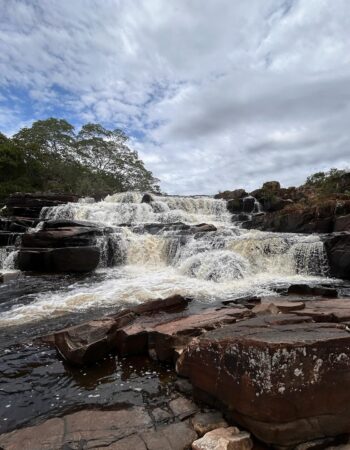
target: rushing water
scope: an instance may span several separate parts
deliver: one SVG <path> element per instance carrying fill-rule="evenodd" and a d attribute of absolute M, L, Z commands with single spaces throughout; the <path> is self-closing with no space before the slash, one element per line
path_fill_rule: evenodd
<path fill-rule="evenodd" d="M 134 403 L 151 391 L 158 395 L 164 387 L 159 380 L 160 374 L 144 362 L 143 369 L 134 376 L 135 384 L 129 387 L 130 376 L 122 378 L 127 363 L 112 359 L 95 368 L 90 379 L 84 371 L 68 370 L 56 357 L 53 351 L 27 344 L 36 336 L 131 304 L 168 296 L 177 293 L 194 298 L 193 304 L 202 305 L 252 295 L 269 295 L 278 287 L 286 286 L 292 282 L 327 283 L 328 265 L 322 242 L 317 235 L 305 235 L 270 233 L 244 230 L 232 222 L 224 201 L 206 197 L 177 197 L 157 196 L 152 203 L 142 203 L 141 193 L 132 192 L 109 196 L 103 201 L 94 203 L 91 199 L 58 207 L 43 208 L 41 220 L 60 219 L 86 220 L 110 228 L 105 235 L 97 237 L 96 242 L 101 251 L 100 265 L 96 273 L 79 276 L 24 276 L 13 282 L 0 286 L 0 349 L 3 354 L 0 363 L 0 430 L 12 429 L 26 422 L 31 423 L 39 417 L 45 418 L 82 405 L 95 404 L 114 405 L 117 399 Z M 0 250 L 0 268 L 13 268 L 16 254 L 14 250 Z M 200 223 L 215 224 L 217 231 L 195 232 L 193 226 Z M 254 212 L 259 212 L 259 205 L 254 204 Z M 15 341 L 22 342 L 21 346 L 13 347 Z"/>
<path fill-rule="evenodd" d="M 192 297 L 201 302 L 210 302 L 222 299 L 232 299 L 248 295 L 267 295 L 277 286 L 297 281 L 315 281 L 327 277 L 328 266 L 323 244 L 317 235 L 280 234 L 244 230 L 232 223 L 224 201 L 206 197 L 155 197 L 152 203 L 141 203 L 142 194 L 131 192 L 110 196 L 98 203 L 82 202 L 42 209 L 42 220 L 55 219 L 67 219 L 86 220 L 113 227 L 111 232 L 96 239 L 101 251 L 100 271 L 103 275 L 99 281 L 71 284 L 68 288 L 37 294 L 30 303 L 15 305 L 1 315 L 0 326 L 5 327 L 59 316 L 81 310 L 119 307 L 131 302 L 136 303 L 177 293 Z M 197 224 L 201 223 L 215 224 L 218 231 L 194 232 L 183 224 Z"/>

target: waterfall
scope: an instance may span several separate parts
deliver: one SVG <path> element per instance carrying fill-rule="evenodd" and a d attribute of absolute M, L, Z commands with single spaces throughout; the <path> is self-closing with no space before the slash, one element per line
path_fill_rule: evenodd
<path fill-rule="evenodd" d="M 206 196 L 185 197 L 175 196 L 148 196 L 149 202 L 142 202 L 143 196 L 142 192 L 126 192 L 107 196 L 103 201 L 95 203 L 89 199 L 56 207 L 42 208 L 41 220 L 56 219 L 86 220 L 119 228 L 116 232 L 96 239 L 101 252 L 100 268 L 126 264 L 144 267 L 171 266 L 187 276 L 221 282 L 259 274 L 327 276 L 328 270 L 327 260 L 322 243 L 318 237 L 242 230 L 231 222 L 231 217 L 226 208 L 226 202 Z M 217 232 L 193 233 L 176 224 L 185 224 L 214 223 L 217 227 Z M 261 205 L 254 197 L 248 196 L 243 199 L 243 209 L 248 213 L 253 214 L 261 211 Z M 170 227 L 160 227 L 150 234 L 150 227 L 154 224 L 175 224 Z"/>
<path fill-rule="evenodd" d="M 103 201 L 95 202 L 90 199 L 55 207 L 43 208 L 40 220 L 59 219 L 82 220 L 94 222 L 105 229 L 105 234 L 97 237 L 95 243 L 101 250 L 98 281 L 86 281 L 73 283 L 68 290 L 40 294 L 28 305 L 17 306 L 2 315 L 0 322 L 4 325 L 35 320 L 90 308 L 105 308 L 142 302 L 154 298 L 164 298 L 173 294 L 181 294 L 202 302 L 233 300 L 250 295 L 259 296 L 273 295 L 277 287 L 285 286 L 291 283 L 332 283 L 327 277 L 328 264 L 322 241 L 317 235 L 308 235 L 266 232 L 242 229 L 232 222 L 232 215 L 228 212 L 225 201 L 206 196 L 191 197 L 144 195 L 139 192 L 128 192 L 107 196 Z M 252 196 L 245 199 L 247 214 L 259 213 L 260 206 Z M 15 255 L 10 256 L 8 250 L 0 249 L 0 264 L 11 265 Z M 195 226 L 203 223 L 216 225 L 205 230 Z"/>
<path fill-rule="evenodd" d="M 142 198 L 142 194 L 138 192 L 130 192 L 126 193 L 120 193 L 106 197 L 103 201 L 96 203 L 83 202 L 71 203 L 54 207 L 46 207 L 42 209 L 40 218 L 43 220 L 55 220 L 59 219 L 80 220 L 85 220 L 113 226 L 113 225 L 149 223 L 169 223 L 180 222 L 196 224 L 206 222 L 211 223 L 226 222 L 230 222 L 230 215 L 226 208 L 226 202 L 223 200 L 216 200 L 210 197 L 194 197 L 154 196 L 154 201 L 147 203 L 141 203 Z"/>
<path fill-rule="evenodd" d="M 15 268 L 17 253 L 18 255 L 18 251 L 13 248 L 15 247 L 0 247 L 0 269 L 5 270 L 11 270 Z"/>

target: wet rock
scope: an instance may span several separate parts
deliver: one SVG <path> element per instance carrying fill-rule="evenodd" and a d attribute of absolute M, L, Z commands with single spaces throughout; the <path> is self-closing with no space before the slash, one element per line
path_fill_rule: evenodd
<path fill-rule="evenodd" d="M 135 317 L 134 313 L 127 311 L 123 311 L 117 317 L 95 320 L 62 330 L 54 334 L 52 340 L 58 352 L 65 360 L 74 365 L 82 365 L 91 363 L 100 360 L 112 350 L 115 346 L 116 334 L 119 328 L 131 322 Z M 47 335 L 44 341 L 49 342 Z"/>
<path fill-rule="evenodd" d="M 249 433 L 245 432 L 240 432 L 239 428 L 233 427 L 229 427 L 227 428 L 219 428 L 211 431 L 207 433 L 201 438 L 192 443 L 192 450 L 250 450 L 253 446 Z"/>
<path fill-rule="evenodd" d="M 175 384 L 175 388 L 181 393 L 187 395 L 191 395 L 193 390 L 193 388 L 191 384 L 188 380 L 184 378 L 179 378 L 181 379 L 176 380 L 174 384 Z"/>
<path fill-rule="evenodd" d="M 305 309 L 305 303 L 301 301 L 290 301 L 284 300 L 280 297 L 263 297 L 261 300 L 261 305 L 257 305 L 252 311 L 257 314 L 256 308 L 260 306 L 270 305 L 273 304 L 278 310 L 278 312 L 287 313 L 288 313 Z"/>
<path fill-rule="evenodd" d="M 167 410 L 159 407 L 152 410 L 152 415 L 156 423 L 168 422 L 169 420 L 173 419 L 173 417 L 171 413 Z"/>
<path fill-rule="evenodd" d="M 295 311 L 296 314 L 300 316 L 307 316 L 311 317 L 314 321 L 319 322 L 350 322 L 350 297 L 345 299 L 317 300 L 311 300 L 306 303 L 305 308 L 299 311 Z"/>
<path fill-rule="evenodd" d="M 95 227 L 67 227 L 55 229 L 50 229 L 34 232 L 36 233 L 26 233 L 22 236 L 21 247 L 24 248 L 59 248 L 66 247 L 87 246 L 95 244 L 96 241 L 95 236 L 103 234 L 103 230 Z"/>
<path fill-rule="evenodd" d="M 331 235 L 325 239 L 325 248 L 327 253 L 330 269 L 330 273 L 333 277 L 346 279 L 350 279 L 350 232 L 344 232 L 340 233 L 335 233 Z"/>
<path fill-rule="evenodd" d="M 99 320 L 94 320 L 75 326 L 64 329 L 51 335 L 45 336 L 41 340 L 47 343 L 53 344 L 64 359 L 70 363 L 76 365 L 88 364 L 100 360 L 111 351 L 121 349 L 121 336 L 124 336 L 123 328 L 133 328 L 133 323 L 138 320 L 144 324 L 148 321 L 153 324 L 159 322 L 160 318 L 163 320 L 170 320 L 171 315 L 186 308 L 189 300 L 179 295 L 175 295 L 164 299 L 159 299 L 153 300 Z M 131 336 L 128 345 L 128 349 L 131 354 L 146 354 L 148 350 L 148 336 L 146 332 L 142 332 L 135 336 Z"/>
<path fill-rule="evenodd" d="M 334 232 L 346 231 L 350 231 L 350 214 L 347 215 L 338 217 L 336 217 L 334 225 Z"/>
<path fill-rule="evenodd" d="M 210 411 L 212 412 L 198 413 L 190 420 L 194 429 L 200 437 L 212 430 L 219 428 L 223 428 L 228 427 L 227 423 L 224 419 L 221 412 L 217 411 Z"/>
<path fill-rule="evenodd" d="M 188 422 L 179 422 L 181 423 L 176 423 L 160 428 L 156 431 L 145 432 L 141 434 L 141 437 L 145 443 L 147 450 L 189 450 L 193 441 L 197 438 L 197 435 Z"/>
<path fill-rule="evenodd" d="M 59 219 L 55 220 L 46 220 L 42 222 L 42 230 L 58 229 L 65 228 L 80 228 L 84 227 L 96 229 L 100 230 L 100 229 L 104 230 L 105 228 L 106 227 L 101 227 L 97 224 L 94 222 L 85 221 L 81 220 Z"/>
<path fill-rule="evenodd" d="M 6 208 L 9 215 L 30 218 L 39 218 L 41 210 L 44 207 L 57 206 L 65 204 L 69 202 L 77 202 L 79 198 L 78 196 L 68 194 L 64 194 L 24 193 L 16 193 L 10 195 L 6 202 Z"/>
<path fill-rule="evenodd" d="M 98 265 L 100 257 L 100 251 L 98 247 L 88 246 L 90 247 L 69 247 L 49 249 L 45 248 L 40 249 L 24 248 L 20 248 L 17 258 L 17 265 L 20 270 L 24 271 L 28 271 L 48 273 L 77 272 L 89 272 L 95 270 Z"/>
<path fill-rule="evenodd" d="M 288 295 L 311 296 L 321 296 L 329 298 L 335 298 L 338 296 L 338 292 L 336 288 L 325 286 L 311 286 L 307 284 L 293 284 L 288 287 L 287 293 Z"/>
<path fill-rule="evenodd" d="M 65 448 L 88 449 L 104 448 L 111 449 L 144 449 L 141 445 L 141 440 L 137 438 L 137 434 L 152 427 L 152 421 L 145 409 L 141 407 L 133 407 L 133 408 L 116 411 L 107 411 L 85 410 L 58 418 L 50 419 L 38 425 L 17 430 L 0 436 L 0 447 L 6 450 L 61 450 Z M 138 446 L 132 447 L 125 447 L 126 442 Z"/>
<path fill-rule="evenodd" d="M 217 310 L 213 308 L 209 308 L 201 313 L 195 314 L 170 321 L 153 326 L 149 333 L 149 338 L 148 345 L 150 356 L 161 361 L 175 361 L 184 347 L 193 337 L 198 336 L 206 331 L 221 327 L 229 323 L 233 323 L 244 318 L 250 317 L 252 314 L 248 309 L 241 307 L 232 307 L 230 308 L 224 308 Z"/>
<path fill-rule="evenodd" d="M 16 270 L 12 270 L 10 271 L 0 271 L 0 284 L 2 283 L 6 283 L 10 281 L 12 281 L 16 279 L 20 276 L 20 271 Z"/>
<path fill-rule="evenodd" d="M 177 419 L 182 420 L 189 418 L 188 417 L 192 416 L 198 411 L 198 407 L 191 401 L 186 398 L 181 396 L 169 402 L 169 407 L 173 414 L 175 418 L 179 418 Z"/>
<path fill-rule="evenodd" d="M 151 194 L 147 193 L 145 193 L 142 198 L 141 203 L 150 203 L 154 201 L 154 200 Z"/>
<path fill-rule="evenodd" d="M 188 376 L 195 389 L 195 395 L 202 393 L 230 410 L 233 419 L 250 431 L 263 442 L 281 446 L 293 446 L 309 440 L 348 433 L 350 417 L 348 406 L 350 399 L 350 335 L 343 326 L 338 324 L 314 323 L 308 318 L 290 314 L 281 314 L 276 316 L 262 316 L 223 327 L 192 340 L 183 352 L 177 362 L 178 373 L 183 376 Z"/>
<path fill-rule="evenodd" d="M 194 230 L 196 232 L 208 232 L 217 231 L 217 228 L 213 225 L 211 224 L 207 224 L 203 223 L 201 224 L 195 225 Z"/>
<path fill-rule="evenodd" d="M 136 306 L 130 308 L 130 310 L 140 315 L 147 314 L 154 314 L 162 312 L 167 312 L 169 313 L 183 311 L 188 305 L 191 300 L 190 298 L 186 298 L 180 295 L 176 294 L 163 299 L 157 299 L 145 302 Z"/>
<path fill-rule="evenodd" d="M 325 449 L 330 450 L 330 449 L 339 450 L 349 450 L 350 446 L 346 444 L 348 440 L 347 436 L 336 436 L 334 437 L 330 437 L 326 438 L 318 439 L 300 444 L 296 446 L 294 450 L 321 450 Z"/>

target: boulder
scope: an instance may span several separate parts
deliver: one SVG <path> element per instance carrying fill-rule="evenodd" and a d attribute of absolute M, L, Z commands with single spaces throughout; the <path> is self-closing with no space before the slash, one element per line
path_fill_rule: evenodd
<path fill-rule="evenodd" d="M 234 427 L 228 427 L 226 428 L 218 428 L 207 433 L 201 438 L 193 442 L 192 446 L 192 450 L 248 450 L 252 449 L 253 445 L 249 433 L 245 432 L 241 432 L 238 428 Z"/>
<path fill-rule="evenodd" d="M 21 247 L 28 248 L 51 248 L 72 247 L 93 245 L 96 241 L 95 236 L 103 234 L 103 230 L 95 227 L 64 227 L 57 229 L 48 229 L 42 230 L 32 233 L 26 233 L 22 236 Z"/>
<path fill-rule="evenodd" d="M 350 414 L 348 406 L 350 399 L 350 335 L 344 326 L 338 324 L 314 323 L 310 318 L 298 316 L 294 314 L 281 314 L 276 316 L 262 316 L 222 327 L 192 340 L 183 352 L 177 362 L 177 369 L 180 375 L 189 377 L 195 389 L 195 395 L 218 402 L 229 410 L 232 418 L 265 443 L 281 446 L 294 446 L 302 442 L 329 436 L 334 436 L 350 432 Z"/>
<path fill-rule="evenodd" d="M 18 253 L 17 260 L 17 266 L 19 270 L 26 271 L 55 273 L 74 272 L 89 272 L 95 270 L 98 265 L 100 257 L 100 251 L 98 247 L 89 246 L 87 247 L 82 247 L 46 248 L 40 248 L 36 249 L 28 248 L 21 248 Z"/>
<path fill-rule="evenodd" d="M 270 182 L 265 182 L 262 187 L 263 190 L 272 191 L 279 191 L 281 188 L 280 183 L 277 181 L 268 181 Z"/>
<path fill-rule="evenodd" d="M 249 194 L 243 189 L 238 189 L 231 191 L 227 191 L 221 192 L 215 195 L 214 198 L 217 199 L 231 200 L 234 199 L 240 199 L 247 196 Z"/>
<path fill-rule="evenodd" d="M 224 419 L 221 412 L 217 411 L 211 411 L 198 413 L 191 419 L 191 421 L 194 429 L 200 437 L 212 430 L 219 428 L 224 428 L 229 427 L 227 423 Z"/>
<path fill-rule="evenodd" d="M 350 232 L 341 232 L 339 233 L 335 233 L 325 238 L 325 248 L 327 253 L 330 269 L 330 273 L 333 277 L 346 279 L 350 279 Z"/>

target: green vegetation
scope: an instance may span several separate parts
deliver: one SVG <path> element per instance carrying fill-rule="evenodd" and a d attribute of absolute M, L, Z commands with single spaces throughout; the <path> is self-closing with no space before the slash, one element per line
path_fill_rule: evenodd
<path fill-rule="evenodd" d="M 333 168 L 326 172 L 319 172 L 312 175 L 308 177 L 304 186 L 307 187 L 312 188 L 320 193 L 325 194 L 341 193 L 350 194 L 350 173 L 349 171 Z"/>
<path fill-rule="evenodd" d="M 72 193 L 83 196 L 102 196 L 112 193 L 130 190 L 146 190 L 159 193 L 158 181 L 144 166 L 143 162 L 139 158 L 137 152 L 129 148 L 127 144 L 128 138 L 121 130 L 109 130 L 98 124 L 87 123 L 77 133 L 74 127 L 65 120 L 53 118 L 34 122 L 30 128 L 23 128 L 10 139 L 0 132 L 0 199 L 14 192 L 33 192 L 37 191 L 46 192 Z"/>

